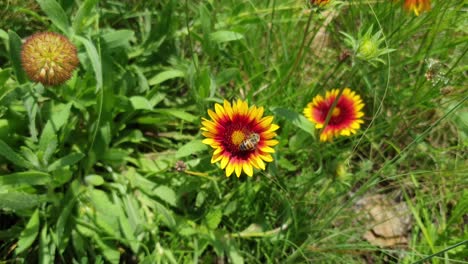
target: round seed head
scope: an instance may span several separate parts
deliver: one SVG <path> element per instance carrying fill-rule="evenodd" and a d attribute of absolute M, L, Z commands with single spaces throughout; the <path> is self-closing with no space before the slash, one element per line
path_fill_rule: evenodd
<path fill-rule="evenodd" d="M 79 60 L 78 60 L 76 47 L 64 36 L 57 33 L 49 32 L 43 32 L 41 33 L 37 33 L 29 37 L 22 46 L 21 57 L 22 66 L 28 76 L 32 81 L 39 82 L 45 85 L 59 85 L 70 79 L 74 69 L 78 66 Z"/>

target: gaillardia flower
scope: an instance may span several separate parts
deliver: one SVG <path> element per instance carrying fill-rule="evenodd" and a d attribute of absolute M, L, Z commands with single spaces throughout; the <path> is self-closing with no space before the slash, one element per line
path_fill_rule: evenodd
<path fill-rule="evenodd" d="M 419 14 L 425 11 L 429 11 L 431 8 L 431 4 L 430 0 L 405 0 L 404 5 L 405 9 L 409 11 L 413 11 L 417 17 Z"/>
<path fill-rule="evenodd" d="M 320 141 L 329 141 L 338 135 L 347 136 L 354 134 L 363 122 L 362 118 L 365 114 L 361 111 L 364 105 L 359 95 L 347 88 L 345 88 L 332 111 L 329 121 L 325 128 L 324 128 L 327 116 L 332 107 L 333 104 L 339 94 L 339 90 L 335 89 L 326 92 L 325 97 L 318 95 L 308 104 L 303 113 L 311 122 L 315 123 L 315 127 L 318 129 L 323 129 L 320 135 Z"/>
<path fill-rule="evenodd" d="M 223 105 L 215 104 L 215 111 L 207 110 L 211 120 L 203 118 L 202 125 L 202 134 L 206 137 L 202 142 L 211 146 L 214 150 L 211 161 L 213 163 L 220 161 L 221 168 L 225 170 L 226 176 L 230 176 L 234 171 L 239 178 L 243 170 L 249 176 L 253 176 L 253 168 L 265 170 L 265 162 L 269 162 L 273 161 L 271 154 L 275 152 L 272 146 L 278 145 L 278 141 L 273 139 L 276 135 L 275 131 L 280 127 L 276 124 L 272 124 L 273 118 L 272 116 L 263 117 L 264 108 L 253 106 L 249 107 L 245 101 L 238 100 L 232 104 L 225 100 Z"/>
<path fill-rule="evenodd" d="M 73 71 L 77 66 L 79 62 L 77 55 L 76 47 L 64 36 L 57 33 L 49 32 L 45 32 L 41 33 L 37 33 L 29 37 L 22 46 L 21 55 L 22 66 L 30 79 L 36 82 L 39 82 L 45 85 L 59 85 L 70 79 Z"/>
<path fill-rule="evenodd" d="M 331 1 L 329 0 L 310 0 L 311 5 L 324 5 L 328 3 L 329 2 Z"/>

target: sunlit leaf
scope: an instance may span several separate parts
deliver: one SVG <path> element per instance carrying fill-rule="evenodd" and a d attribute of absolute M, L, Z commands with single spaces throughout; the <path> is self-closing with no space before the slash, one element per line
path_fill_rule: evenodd
<path fill-rule="evenodd" d="M 176 158 L 180 158 L 188 156 L 198 152 L 204 151 L 208 149 L 206 144 L 204 144 L 203 145 L 202 140 L 193 140 L 184 145 L 178 149 L 176 154 Z"/>
<path fill-rule="evenodd" d="M 301 129 L 315 137 L 314 132 L 314 128 L 313 124 L 302 115 L 290 110 L 283 108 L 273 108 L 272 111 L 274 113 L 278 116 L 285 118 L 286 120 L 290 122 L 297 127 Z"/>
<path fill-rule="evenodd" d="M 177 70 L 168 70 L 160 73 L 155 76 L 148 81 L 148 84 L 151 86 L 159 84 L 167 80 L 176 78 L 180 78 L 185 76 L 185 74 L 183 71 Z"/>
<path fill-rule="evenodd" d="M 32 169 L 33 165 L 29 162 L 19 155 L 4 142 L 0 139 L 0 156 L 4 157 L 16 165 L 20 167 Z"/>
<path fill-rule="evenodd" d="M 18 246 L 15 251 L 16 254 L 20 254 L 31 246 L 35 240 L 38 234 L 39 230 L 39 211 L 37 208 L 34 213 L 32 215 L 25 228 L 21 233 L 19 237 L 18 244 Z"/>
<path fill-rule="evenodd" d="M 153 106 L 151 104 L 145 97 L 139 96 L 131 96 L 130 99 L 132 105 L 135 110 L 141 110 L 139 109 L 148 110 L 152 110 Z"/>
<path fill-rule="evenodd" d="M 82 3 L 72 21 L 73 27 L 76 32 L 79 32 L 85 23 L 86 19 L 89 19 L 90 17 L 91 12 L 95 6 L 96 6 L 99 1 L 100 0 L 87 0 L 83 2 Z"/>
<path fill-rule="evenodd" d="M 95 73 L 96 84 L 96 90 L 100 90 L 102 88 L 103 84 L 103 78 L 101 60 L 97 49 L 93 43 L 89 40 L 80 36 L 76 36 L 77 41 L 78 40 L 84 45 L 87 52 L 88 58 L 90 59 L 91 63 L 92 66 Z"/>
<path fill-rule="evenodd" d="M 222 210 L 218 208 L 219 209 L 210 210 L 206 216 L 205 217 L 206 225 L 211 229 L 216 229 L 221 222 L 222 218 Z"/>
<path fill-rule="evenodd" d="M 37 0 L 37 1 L 41 8 L 47 15 L 54 25 L 67 35 L 69 31 L 69 23 L 67 14 L 65 12 L 58 2 L 54 0 Z"/>
<path fill-rule="evenodd" d="M 236 32 L 230 31 L 216 31 L 218 32 L 211 33 L 210 36 L 211 40 L 212 40 L 219 43 L 234 41 L 243 39 L 245 37 L 241 34 Z"/>
<path fill-rule="evenodd" d="M 9 42 L 9 46 L 10 60 L 13 66 L 15 73 L 17 81 L 21 84 L 26 82 L 27 79 L 24 71 L 21 64 L 21 51 L 22 41 L 20 37 L 13 31 L 9 30 L 11 31 L 8 31 Z"/>
<path fill-rule="evenodd" d="M 51 176 L 48 174 L 43 172 L 35 171 L 28 171 L 26 172 L 22 172 L 14 173 L 6 175 L 1 175 L 0 178 L 0 185 L 17 185 L 21 184 L 34 185 L 44 185 L 48 184 L 51 180 Z"/>
<path fill-rule="evenodd" d="M 115 49 L 120 47 L 124 47 L 128 46 L 130 41 L 134 36 L 134 32 L 131 30 L 124 29 L 126 30 L 118 30 L 107 33 L 102 35 L 102 37 L 105 42 L 108 49 Z"/>
<path fill-rule="evenodd" d="M 55 161 L 51 164 L 49 165 L 48 170 L 49 171 L 53 171 L 63 167 L 72 165 L 76 163 L 86 156 L 85 155 L 81 153 L 72 153 Z"/>
<path fill-rule="evenodd" d="M 174 190 L 167 186 L 162 185 L 160 186 L 159 186 L 152 191 L 152 193 L 160 198 L 164 201 L 173 206 L 177 205 L 176 204 L 176 194 L 174 191 Z"/>
<path fill-rule="evenodd" d="M 159 113 L 172 115 L 173 116 L 186 121 L 189 122 L 195 122 L 199 118 L 195 116 L 182 110 L 176 109 L 155 109 L 154 111 Z"/>
<path fill-rule="evenodd" d="M 27 209 L 35 207 L 39 204 L 44 201 L 44 197 L 42 196 L 31 194 L 16 192 L 11 192 L 7 193 L 0 193 L 0 208 L 5 209 L 13 210 L 14 211 Z"/>

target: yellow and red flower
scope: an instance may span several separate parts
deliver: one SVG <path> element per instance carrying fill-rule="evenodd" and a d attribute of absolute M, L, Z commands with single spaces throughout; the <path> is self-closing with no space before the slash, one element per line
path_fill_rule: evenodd
<path fill-rule="evenodd" d="M 329 141 L 340 135 L 347 136 L 357 133 L 356 132 L 364 121 L 361 119 L 365 114 L 361 111 L 364 105 L 359 95 L 347 88 L 345 88 L 332 111 L 329 121 L 325 128 L 324 128 L 327 116 L 339 94 L 339 89 L 335 89 L 326 92 L 325 97 L 318 95 L 308 104 L 303 113 L 311 122 L 315 123 L 315 127 L 318 129 L 322 129 L 320 136 L 320 141 Z"/>
<path fill-rule="evenodd" d="M 328 3 L 329 2 L 331 1 L 329 0 L 310 0 L 310 3 L 313 5 L 324 5 Z"/>
<path fill-rule="evenodd" d="M 253 106 L 249 108 L 247 102 L 240 100 L 231 104 L 225 99 L 223 105 L 215 104 L 215 111 L 208 109 L 208 114 L 211 118 L 211 121 L 203 117 L 202 126 L 202 134 L 206 137 L 203 141 L 203 143 L 211 146 L 214 150 L 211 161 L 213 163 L 220 162 L 221 167 L 225 172 L 228 178 L 234 171 L 239 178 L 242 171 L 249 176 L 253 176 L 253 168 L 265 170 L 265 162 L 269 162 L 273 161 L 271 154 L 276 151 L 271 147 L 278 144 L 278 141 L 274 139 L 276 135 L 275 131 L 280 127 L 272 122 L 274 117 L 270 116 L 263 117 L 264 108 Z M 251 147 L 247 149 L 240 147 L 254 134 L 258 135 L 255 142 L 252 142 Z"/>
<path fill-rule="evenodd" d="M 431 4 L 430 0 L 405 0 L 404 4 L 404 8 L 409 11 L 413 11 L 417 17 L 419 14 L 425 11 L 429 11 L 431 8 Z"/>

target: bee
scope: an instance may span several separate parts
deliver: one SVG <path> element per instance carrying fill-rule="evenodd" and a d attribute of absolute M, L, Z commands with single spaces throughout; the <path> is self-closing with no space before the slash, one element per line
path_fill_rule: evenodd
<path fill-rule="evenodd" d="M 260 135 L 256 133 L 252 133 L 244 140 L 240 143 L 239 148 L 240 151 L 250 151 L 255 149 L 260 140 Z"/>

